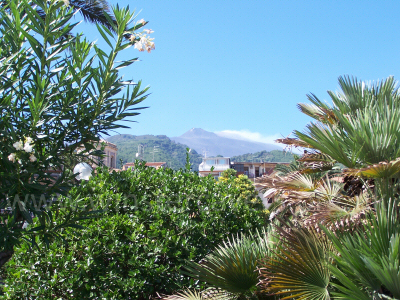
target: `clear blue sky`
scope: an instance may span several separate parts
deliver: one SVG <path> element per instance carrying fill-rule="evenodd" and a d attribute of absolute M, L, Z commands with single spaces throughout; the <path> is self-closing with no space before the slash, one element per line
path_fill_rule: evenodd
<path fill-rule="evenodd" d="M 140 56 L 141 61 L 128 68 L 123 69 L 126 78 L 143 81 L 143 85 L 149 85 L 151 94 L 144 104 L 151 107 L 142 111 L 141 115 L 135 118 L 138 123 L 131 123 L 132 129 L 119 132 L 137 135 L 146 134 L 165 134 L 169 136 L 179 136 L 194 126 L 215 132 L 227 130 L 259 133 L 258 137 L 265 140 L 282 135 L 287 135 L 294 129 L 302 130 L 310 119 L 299 112 L 295 103 L 307 102 L 306 94 L 312 92 L 322 99 L 329 99 L 326 90 L 338 90 L 337 78 L 341 75 L 352 75 L 366 81 L 386 78 L 389 74 L 400 80 L 400 17 L 400 1 L 264 1 L 260 0 L 225 1 L 221 0 L 187 1 L 164 0 L 130 1 L 109 0 L 110 4 L 128 5 L 140 13 L 137 20 L 142 18 L 150 22 L 146 27 L 155 31 L 152 35 L 157 49 L 150 54 L 139 52 L 132 47 L 125 54 L 124 58 Z M 81 24 L 80 28 L 92 39 L 102 39 L 93 25 Z"/>

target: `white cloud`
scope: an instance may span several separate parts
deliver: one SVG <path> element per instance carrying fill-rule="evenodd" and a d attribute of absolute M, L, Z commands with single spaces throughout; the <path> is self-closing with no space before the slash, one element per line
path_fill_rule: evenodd
<path fill-rule="evenodd" d="M 222 130 L 224 131 L 215 132 L 215 135 L 216 134 L 223 137 L 235 139 L 242 140 L 257 142 L 270 144 L 281 145 L 276 143 L 275 144 L 275 140 L 282 137 L 281 135 L 277 134 L 269 136 L 262 135 L 261 133 L 248 131 L 249 130 L 242 130 L 238 131 L 232 130 Z"/>
<path fill-rule="evenodd" d="M 269 136 L 256 132 L 252 132 L 248 130 L 242 130 L 238 131 L 232 130 L 222 130 L 224 131 L 215 132 L 213 132 L 219 136 L 233 139 L 249 141 L 256 142 L 271 144 L 281 147 L 283 150 L 285 147 L 285 145 L 281 144 L 275 142 L 275 140 L 280 138 L 284 138 L 281 134 L 267 135 Z M 300 150 L 295 148 L 293 148 L 291 150 L 293 153 L 300 154 L 304 152 Z"/>

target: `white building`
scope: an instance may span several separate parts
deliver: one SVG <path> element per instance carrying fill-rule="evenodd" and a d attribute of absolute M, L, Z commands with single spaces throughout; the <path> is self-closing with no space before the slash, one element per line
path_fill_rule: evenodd
<path fill-rule="evenodd" d="M 226 170 L 230 168 L 230 158 L 228 157 L 208 157 L 203 159 L 202 163 L 199 166 L 199 174 L 201 177 L 205 177 L 209 175 L 210 173 L 216 179 L 221 176 L 221 173 Z"/>

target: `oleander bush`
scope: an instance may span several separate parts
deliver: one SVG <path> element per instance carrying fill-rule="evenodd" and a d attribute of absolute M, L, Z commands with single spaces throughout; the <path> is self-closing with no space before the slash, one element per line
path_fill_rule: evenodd
<path fill-rule="evenodd" d="M 216 183 L 212 177 L 200 177 L 195 173 L 184 170 L 158 169 L 150 168 L 138 163 L 136 169 L 111 173 L 105 168 L 98 171 L 97 175 L 71 190 L 67 198 L 62 198 L 59 202 L 76 201 L 82 209 L 103 210 L 102 218 L 85 220 L 84 228 L 78 232 L 82 235 L 68 234 L 65 242 L 55 241 L 48 252 L 40 250 L 46 245 L 38 244 L 36 248 L 28 249 L 28 245 L 17 251 L 3 270 L 2 275 L 5 282 L 4 299 L 146 299 L 163 294 L 170 294 L 185 287 L 194 288 L 202 288 L 201 284 L 182 273 L 180 268 L 185 264 L 185 260 L 200 261 L 218 245 L 227 238 L 260 230 L 265 226 L 267 221 L 262 206 L 254 205 L 254 199 L 243 199 L 243 190 L 235 186 L 234 181 Z"/>

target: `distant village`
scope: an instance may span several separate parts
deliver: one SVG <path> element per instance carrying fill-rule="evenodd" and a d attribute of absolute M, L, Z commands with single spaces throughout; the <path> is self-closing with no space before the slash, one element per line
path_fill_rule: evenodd
<path fill-rule="evenodd" d="M 202 162 L 199 166 L 199 176 L 204 177 L 210 175 L 217 179 L 221 176 L 222 172 L 228 169 L 233 169 L 237 171 L 236 175 L 238 176 L 243 174 L 253 179 L 265 175 L 270 175 L 277 164 L 283 164 L 287 165 L 290 163 L 266 162 L 232 162 L 230 157 L 224 157 L 218 156 L 216 157 L 203 157 Z M 116 145 L 105 140 L 101 140 L 101 142 L 98 146 L 98 150 L 104 147 L 103 152 L 104 150 L 105 155 L 103 159 L 103 164 L 108 167 L 117 171 L 122 170 L 126 170 L 135 166 L 135 162 L 129 162 L 124 164 L 121 169 L 117 168 L 116 165 L 118 149 Z M 167 162 L 146 162 L 145 166 L 156 168 L 164 168 L 168 167 Z M 140 152 L 136 157 L 140 158 Z"/>

